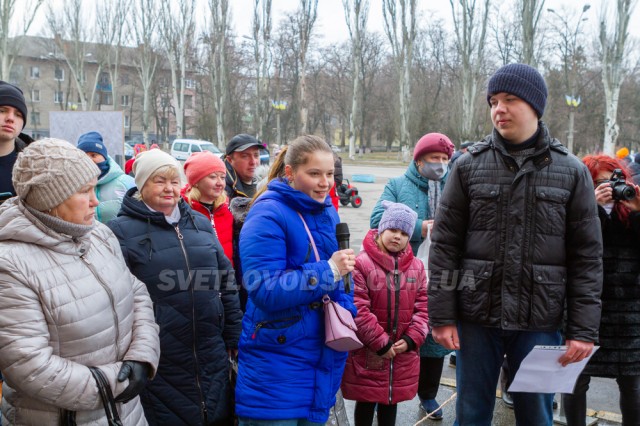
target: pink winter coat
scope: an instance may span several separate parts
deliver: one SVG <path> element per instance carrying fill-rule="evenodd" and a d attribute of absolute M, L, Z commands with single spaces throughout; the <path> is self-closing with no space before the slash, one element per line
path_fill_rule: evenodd
<path fill-rule="evenodd" d="M 341 386 L 343 394 L 346 399 L 387 404 L 393 404 L 413 398 L 417 392 L 419 373 L 419 357 L 417 351 L 426 338 L 428 327 L 426 275 L 422 262 L 415 258 L 409 245 L 396 258 L 381 251 L 375 241 L 377 230 L 370 230 L 363 242 L 364 250 L 357 257 L 353 276 L 355 284 L 354 299 L 358 312 L 355 320 L 358 328 L 358 336 L 365 346 L 349 354 Z M 385 353 L 392 343 L 403 338 L 409 342 L 409 351 L 396 355 L 392 360 L 381 358 L 377 353 Z"/>

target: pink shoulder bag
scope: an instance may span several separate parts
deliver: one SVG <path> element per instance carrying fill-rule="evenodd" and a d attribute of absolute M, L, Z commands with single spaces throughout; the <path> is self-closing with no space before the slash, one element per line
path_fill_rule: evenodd
<path fill-rule="evenodd" d="M 331 300 L 328 295 L 324 295 L 322 299 L 324 306 L 325 344 L 330 348 L 336 351 L 347 352 L 361 348 L 363 345 L 356 335 L 357 327 L 351 314 L 348 310 Z M 302 215 L 298 211 L 298 214 L 302 221 L 309 238 L 317 261 L 321 261 L 315 242 Z"/>

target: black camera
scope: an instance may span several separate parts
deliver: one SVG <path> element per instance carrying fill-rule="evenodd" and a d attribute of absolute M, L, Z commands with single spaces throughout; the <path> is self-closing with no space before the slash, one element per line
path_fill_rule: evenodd
<path fill-rule="evenodd" d="M 636 192 L 634 187 L 627 184 L 625 180 L 625 176 L 621 169 L 615 169 L 609 181 L 610 185 L 612 189 L 612 196 L 613 200 L 620 201 L 626 201 L 631 200 L 636 197 Z"/>

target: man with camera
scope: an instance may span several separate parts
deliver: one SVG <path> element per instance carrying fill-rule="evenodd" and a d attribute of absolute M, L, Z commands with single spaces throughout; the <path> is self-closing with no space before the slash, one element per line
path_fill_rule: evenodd
<path fill-rule="evenodd" d="M 543 77 L 533 68 L 524 64 L 511 64 L 498 69 L 489 80 L 487 94 L 494 130 L 488 137 L 468 148 L 469 155 L 460 156 L 450 173 L 436 214 L 429 259 L 429 315 L 434 339 L 445 347 L 457 350 L 457 420 L 460 425 L 491 425 L 499 372 L 505 353 L 509 364 L 509 380 L 514 377 L 522 361 L 535 345 L 559 345 L 565 305 L 567 310 L 565 332 L 567 350 L 558 361 L 564 365 L 582 360 L 590 354 L 597 339 L 601 309 L 600 295 L 602 287 L 602 241 L 592 179 L 585 165 L 549 134 L 546 126 L 541 120 L 546 104 L 547 90 Z M 513 392 L 512 395 L 517 425 L 553 425 L 553 394 L 542 394 Z"/>

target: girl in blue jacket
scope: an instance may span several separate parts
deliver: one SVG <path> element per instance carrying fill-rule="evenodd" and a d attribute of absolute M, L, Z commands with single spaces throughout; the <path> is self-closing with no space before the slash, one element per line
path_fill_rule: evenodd
<path fill-rule="evenodd" d="M 249 213 L 240 235 L 240 253 L 245 287 L 249 295 L 239 345 L 239 368 L 236 389 L 236 410 L 241 426 L 277 425 L 306 426 L 326 423 L 339 388 L 347 353 L 334 351 L 324 344 L 325 333 L 322 297 L 327 295 L 356 315 L 352 294 L 346 294 L 341 277 L 354 269 L 355 257 L 352 249 L 338 250 L 334 227 L 340 221 L 328 195 L 333 183 L 334 164 L 332 151 L 325 141 L 315 136 L 301 136 L 290 143 L 284 158 L 284 178 L 277 178 L 268 183 L 268 189 L 256 200 Z M 305 223 L 313 239 L 309 239 Z M 318 261 L 313 245 L 317 247 Z"/>

